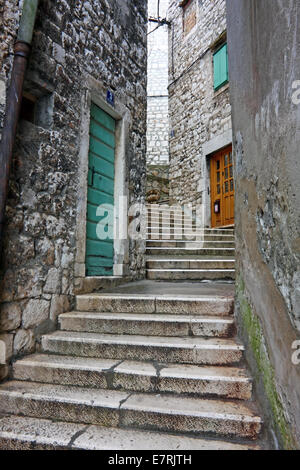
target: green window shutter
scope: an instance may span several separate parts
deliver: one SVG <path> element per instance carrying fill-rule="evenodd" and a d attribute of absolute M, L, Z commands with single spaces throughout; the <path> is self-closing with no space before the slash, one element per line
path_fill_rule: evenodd
<path fill-rule="evenodd" d="M 214 89 L 217 90 L 222 86 L 228 82 L 228 63 L 227 44 L 224 44 L 221 48 L 216 51 L 213 56 L 214 70 Z"/>

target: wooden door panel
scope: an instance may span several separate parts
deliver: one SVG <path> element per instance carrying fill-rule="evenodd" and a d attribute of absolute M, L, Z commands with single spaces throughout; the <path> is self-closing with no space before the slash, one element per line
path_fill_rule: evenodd
<path fill-rule="evenodd" d="M 214 154 L 211 159 L 211 215 L 212 227 L 219 227 L 234 224 L 234 190 L 233 169 L 232 146 L 230 146 Z M 216 212 L 216 207 L 219 208 L 219 212 Z"/>
<path fill-rule="evenodd" d="M 115 149 L 115 120 L 110 116 L 94 104 L 91 105 L 91 111 L 89 153 L 88 187 L 87 196 L 86 250 L 86 276 L 108 276 L 113 275 L 113 259 L 114 255 L 113 244 L 113 230 L 111 218 L 106 217 L 107 213 L 104 215 L 97 215 L 97 209 L 100 205 L 107 204 L 113 207 L 114 201 L 114 171 Z M 103 223 L 100 232 L 104 234 L 107 232 L 107 237 L 103 239 L 99 239 L 99 224 Z"/>

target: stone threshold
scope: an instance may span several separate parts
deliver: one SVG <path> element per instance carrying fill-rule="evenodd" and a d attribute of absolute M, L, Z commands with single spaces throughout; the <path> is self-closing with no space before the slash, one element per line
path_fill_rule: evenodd
<path fill-rule="evenodd" d="M 130 276 L 98 276 L 96 277 L 91 277 L 77 278 L 74 291 L 75 295 L 95 293 L 105 289 L 117 287 L 133 280 Z"/>

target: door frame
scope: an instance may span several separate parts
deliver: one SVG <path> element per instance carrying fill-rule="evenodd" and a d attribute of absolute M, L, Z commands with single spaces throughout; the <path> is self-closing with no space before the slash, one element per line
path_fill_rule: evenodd
<path fill-rule="evenodd" d="M 218 197 L 212 187 L 210 192 L 211 196 L 211 228 L 215 228 L 224 227 L 230 226 L 234 224 L 234 212 L 233 215 L 233 223 L 226 224 L 224 218 L 225 209 L 225 205 L 224 186 L 226 183 L 223 184 L 224 173 L 223 170 L 225 168 L 220 168 L 220 172 L 221 176 L 220 183 L 221 192 Z M 221 161 L 223 160 L 225 155 L 231 152 L 232 158 L 233 160 L 233 148 L 231 143 L 229 145 L 213 153 L 210 157 L 209 163 L 211 168 L 213 160 L 220 155 L 221 157 Z M 214 204 L 217 199 L 221 200 L 220 201 L 221 215 L 221 225 L 217 225 L 213 227 L 213 209 Z M 211 187 L 212 185 L 212 175 L 210 170 Z M 235 193 L 235 187 L 233 190 L 233 197 Z M 232 166 L 234 169 L 234 164 L 232 160 Z M 213 199 L 212 196 L 214 193 L 215 197 Z M 234 180 L 234 174 L 233 176 L 233 182 Z"/>
<path fill-rule="evenodd" d="M 216 136 L 212 139 L 204 143 L 202 147 L 202 160 L 201 169 L 203 177 L 199 185 L 199 189 L 202 193 L 202 216 L 203 226 L 207 228 L 211 228 L 211 193 L 210 180 L 211 182 L 210 173 L 210 157 L 218 151 L 223 149 L 232 144 L 233 140 L 232 135 L 232 130 L 231 128 L 223 133 Z"/>
<path fill-rule="evenodd" d="M 128 209 L 127 204 L 129 193 L 128 185 L 126 175 L 127 170 L 126 165 L 126 157 L 129 139 L 129 130 L 131 123 L 131 114 L 128 108 L 118 98 L 114 107 L 107 103 L 106 99 L 107 89 L 102 82 L 88 76 L 85 81 L 81 98 L 81 121 L 79 155 L 78 181 L 79 179 L 78 190 L 77 218 L 76 231 L 76 251 L 74 267 L 74 274 L 75 278 L 86 278 L 86 267 L 85 263 L 86 253 L 86 213 L 87 203 L 89 152 L 89 143 L 90 113 L 91 103 L 94 103 L 113 118 L 116 122 L 115 141 L 116 141 L 115 156 L 114 205 L 115 205 L 114 216 L 114 247 L 113 276 L 124 276 L 128 275 L 129 269 L 129 243 L 127 235 L 128 219 Z M 96 279 L 107 278 L 110 276 L 95 276 Z"/>

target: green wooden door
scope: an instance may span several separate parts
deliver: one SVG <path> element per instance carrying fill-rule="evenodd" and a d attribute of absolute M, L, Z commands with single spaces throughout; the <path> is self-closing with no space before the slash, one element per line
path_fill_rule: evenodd
<path fill-rule="evenodd" d="M 114 171 L 115 149 L 115 120 L 96 105 L 92 104 L 91 109 L 90 132 L 89 155 L 88 185 L 87 204 L 86 247 L 86 276 L 108 276 L 113 275 L 113 258 L 114 254 L 113 245 L 113 214 L 111 210 L 109 214 L 106 210 L 98 207 L 105 204 L 112 206 L 114 205 Z M 101 235 L 99 238 L 99 231 Z"/>

